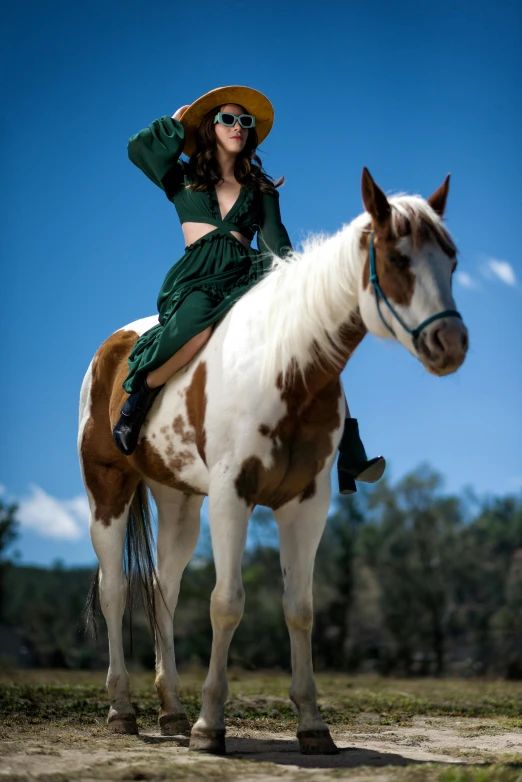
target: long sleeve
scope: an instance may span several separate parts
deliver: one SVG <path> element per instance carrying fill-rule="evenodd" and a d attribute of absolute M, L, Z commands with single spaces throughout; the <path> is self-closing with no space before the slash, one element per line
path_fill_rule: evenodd
<path fill-rule="evenodd" d="M 261 253 L 268 253 L 283 257 L 293 249 L 287 232 L 281 220 L 279 201 L 279 194 L 277 191 L 273 194 L 269 193 L 262 193 L 262 218 L 258 234 L 258 246 Z"/>
<path fill-rule="evenodd" d="M 155 121 L 151 125 L 130 138 L 128 144 L 128 155 L 130 160 L 145 173 L 148 178 L 166 192 L 169 199 L 178 188 L 183 178 L 183 165 L 179 158 L 183 150 L 184 142 L 184 129 L 180 122 L 169 117 L 165 116 Z"/>

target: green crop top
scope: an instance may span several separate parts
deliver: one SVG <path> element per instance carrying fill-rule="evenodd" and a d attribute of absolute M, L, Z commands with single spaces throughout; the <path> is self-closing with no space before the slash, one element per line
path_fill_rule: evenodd
<path fill-rule="evenodd" d="M 129 158 L 137 166 L 157 185 L 166 193 L 167 197 L 174 205 L 181 223 L 196 222 L 214 225 L 220 232 L 229 233 L 233 230 L 239 232 L 250 241 L 258 231 L 258 244 L 260 252 L 268 252 L 283 257 L 292 247 L 286 230 L 281 221 L 278 192 L 272 194 L 242 187 L 237 200 L 224 219 L 221 218 L 217 196 L 214 188 L 207 191 L 195 191 L 185 187 L 190 181 L 187 174 L 187 164 L 180 159 L 184 144 L 184 129 L 181 123 L 165 115 L 137 134 L 130 138 L 128 145 Z"/>

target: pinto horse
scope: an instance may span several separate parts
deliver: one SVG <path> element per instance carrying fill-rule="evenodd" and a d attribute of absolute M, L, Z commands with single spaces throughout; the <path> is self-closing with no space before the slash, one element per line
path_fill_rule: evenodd
<path fill-rule="evenodd" d="M 416 195 L 387 198 L 364 168 L 361 189 L 366 211 L 334 236 L 312 238 L 303 249 L 284 259 L 274 258 L 271 271 L 228 312 L 203 350 L 167 383 L 152 405 L 133 456 L 123 456 L 112 442 L 111 431 L 126 395 L 122 388 L 128 356 L 139 335 L 157 323 L 156 317 L 137 321 L 112 334 L 97 351 L 83 381 L 80 405 L 79 454 L 91 511 L 90 534 L 100 564 L 90 599 L 98 589 L 109 637 L 110 659 L 107 682 L 110 705 L 107 724 L 114 733 L 138 733 L 122 646 L 122 619 L 129 587 L 124 561 L 137 563 L 155 631 L 157 692 L 160 700 L 159 724 L 164 735 L 190 733 L 190 749 L 225 753 L 224 705 L 227 697 L 227 659 L 230 642 L 245 608 L 241 569 L 249 517 L 257 503 L 272 508 L 278 526 L 284 587 L 283 606 L 291 642 L 292 681 L 289 694 L 299 713 L 297 735 L 302 753 L 334 753 L 336 748 L 318 710 L 311 655 L 313 561 L 325 526 L 331 495 L 330 476 L 344 424 L 345 402 L 339 373 L 367 332 L 396 339 L 434 375 L 453 373 L 464 361 L 468 344 L 467 331 L 454 304 L 450 282 L 456 265 L 456 248 L 442 220 L 449 188 L 449 179 L 426 201 Z M 182 574 L 198 541 L 201 504 L 207 494 L 216 579 L 210 602 L 213 639 L 209 671 L 203 687 L 201 714 L 191 730 L 180 699 L 174 652 L 173 619 Z M 158 513 L 156 564 L 152 555 L 147 488 L 153 494 Z"/>

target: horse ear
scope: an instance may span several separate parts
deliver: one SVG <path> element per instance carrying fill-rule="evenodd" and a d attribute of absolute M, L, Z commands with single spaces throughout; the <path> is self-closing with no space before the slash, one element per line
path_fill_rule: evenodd
<path fill-rule="evenodd" d="M 450 174 L 448 174 L 443 183 L 430 197 L 427 202 L 440 217 L 443 217 L 445 211 L 447 198 L 448 197 L 450 180 Z"/>
<path fill-rule="evenodd" d="M 364 167 L 362 173 L 361 186 L 363 203 L 366 210 L 371 216 L 377 225 L 382 226 L 386 224 L 390 217 L 391 211 L 389 203 L 384 193 L 378 186 L 373 179 L 368 169 Z"/>

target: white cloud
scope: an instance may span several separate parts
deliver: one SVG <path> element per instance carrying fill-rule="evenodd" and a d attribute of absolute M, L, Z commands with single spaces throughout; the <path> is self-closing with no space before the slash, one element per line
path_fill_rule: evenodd
<path fill-rule="evenodd" d="M 457 271 L 455 275 L 457 283 L 464 287 L 470 289 L 475 289 L 479 288 L 478 282 L 468 273 L 464 271 Z"/>
<path fill-rule="evenodd" d="M 44 537 L 72 540 L 77 540 L 84 535 L 89 516 L 89 508 L 86 496 L 80 495 L 69 500 L 59 500 L 46 493 L 43 489 L 36 485 L 30 485 L 30 495 L 19 500 L 19 508 L 17 516 L 22 526 L 32 529 Z"/>
<path fill-rule="evenodd" d="M 514 287 L 516 284 L 516 277 L 515 272 L 512 266 L 509 262 L 491 258 L 487 260 L 482 269 L 483 275 L 488 278 L 494 277 L 505 284 Z"/>
<path fill-rule="evenodd" d="M 80 520 L 85 523 L 89 523 L 90 513 L 89 504 L 86 496 L 82 495 L 78 495 L 72 499 L 62 501 L 63 507 L 68 510 Z"/>

